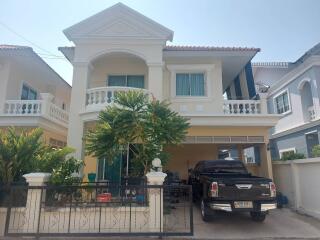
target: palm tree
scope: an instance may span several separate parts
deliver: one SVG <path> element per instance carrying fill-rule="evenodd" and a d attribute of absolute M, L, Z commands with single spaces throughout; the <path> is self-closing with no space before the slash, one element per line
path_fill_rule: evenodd
<path fill-rule="evenodd" d="M 35 129 L 28 131 L 21 131 L 21 133 L 17 134 L 17 130 L 13 128 L 10 128 L 6 130 L 0 130 L 0 182 L 6 185 L 16 180 L 29 170 L 31 171 L 32 169 L 33 162 L 35 158 L 40 152 L 43 147 L 41 142 L 42 130 L 40 129 Z"/>
<path fill-rule="evenodd" d="M 121 92 L 117 93 L 114 100 L 114 104 L 109 106 L 99 114 L 99 119 L 97 124 L 95 130 L 88 132 L 86 136 L 86 153 L 101 159 L 105 158 L 111 160 L 129 146 L 133 146 L 131 149 L 134 155 L 133 162 L 137 169 L 141 166 L 145 175 L 150 169 L 152 160 L 158 156 L 164 163 L 168 156 L 163 150 L 166 145 L 172 145 L 181 143 L 185 138 L 189 125 L 186 119 L 180 116 L 169 108 L 169 104 L 163 101 L 159 101 L 154 99 L 150 100 L 149 96 L 141 91 L 129 91 L 127 92 Z"/>

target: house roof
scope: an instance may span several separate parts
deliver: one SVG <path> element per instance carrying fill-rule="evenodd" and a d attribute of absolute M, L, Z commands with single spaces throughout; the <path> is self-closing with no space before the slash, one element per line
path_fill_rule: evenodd
<path fill-rule="evenodd" d="M 12 53 L 21 52 L 25 53 L 30 54 L 38 59 L 41 63 L 45 65 L 49 71 L 58 76 L 59 79 L 69 87 L 71 88 L 71 85 L 67 82 L 53 69 L 35 52 L 33 51 L 32 47 L 26 46 L 14 45 L 4 44 L 0 44 L 0 53 Z M 19 56 L 23 56 L 21 53 Z M 16 53 L 15 55 L 17 55 Z"/>
<path fill-rule="evenodd" d="M 260 48 L 246 47 L 226 47 L 208 46 L 194 46 L 184 45 L 186 46 L 178 45 L 166 45 L 163 50 L 166 51 L 254 51 L 259 52 L 260 50 Z"/>
<path fill-rule="evenodd" d="M 32 48 L 27 46 L 13 45 L 4 44 L 0 44 L 0 50 L 23 50 L 28 49 L 32 50 Z"/>
<path fill-rule="evenodd" d="M 173 31 L 158 23 L 129 7 L 121 3 L 118 3 L 72 26 L 64 30 L 64 33 L 70 41 L 76 41 L 79 39 L 90 39 L 113 38 L 125 38 L 148 39 L 160 39 L 166 41 L 168 40 L 172 41 L 173 37 Z"/>

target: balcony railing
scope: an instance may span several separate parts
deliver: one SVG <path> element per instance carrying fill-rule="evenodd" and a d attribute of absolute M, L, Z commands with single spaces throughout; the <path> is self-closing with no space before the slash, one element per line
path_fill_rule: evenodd
<path fill-rule="evenodd" d="M 92 109 L 92 110 L 106 106 L 114 102 L 114 98 L 116 94 L 120 92 L 135 91 L 144 91 L 142 92 L 147 93 L 149 92 L 145 89 L 136 88 L 130 87 L 101 87 L 97 88 L 87 89 L 87 96 L 86 103 L 87 109 L 93 108 Z"/>
<path fill-rule="evenodd" d="M 262 113 L 261 102 L 260 100 L 224 100 L 223 108 L 224 114 L 237 115 L 245 115 L 260 114 Z"/>
<path fill-rule="evenodd" d="M 310 106 L 309 108 L 308 106 L 308 112 L 310 121 L 311 121 L 315 120 L 316 116 L 315 113 L 314 106 Z"/>
<path fill-rule="evenodd" d="M 53 97 L 47 97 L 47 95 L 41 94 L 41 96 L 46 96 L 46 98 L 39 100 L 9 100 L 5 101 L 4 112 L 3 110 L 3 115 L 8 116 L 41 116 L 66 126 L 68 124 L 68 120 L 69 116 L 67 112 L 53 103 L 52 102 Z"/>

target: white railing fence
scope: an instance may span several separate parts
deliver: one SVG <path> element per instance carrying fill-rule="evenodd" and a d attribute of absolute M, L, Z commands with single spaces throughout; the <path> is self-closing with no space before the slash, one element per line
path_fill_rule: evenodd
<path fill-rule="evenodd" d="M 261 101 L 259 100 L 224 100 L 223 106 L 223 110 L 225 114 L 245 115 L 252 114 L 260 114 L 262 113 L 261 106 Z"/>
<path fill-rule="evenodd" d="M 93 107 L 99 105 L 107 105 L 113 103 L 115 95 L 120 92 L 135 91 L 142 91 L 147 94 L 148 93 L 146 89 L 135 88 L 129 87 L 100 87 L 98 88 L 92 88 L 87 90 L 87 96 L 86 103 L 87 107 Z"/>
<path fill-rule="evenodd" d="M 65 125 L 67 125 L 69 116 L 68 112 L 56 105 L 52 101 L 54 97 L 50 94 L 40 94 L 44 98 L 40 100 L 6 100 L 4 106 L 3 115 L 8 116 L 42 116 L 49 119 Z"/>
<path fill-rule="evenodd" d="M 315 114 L 314 106 L 310 106 L 309 108 L 308 106 L 308 112 L 310 121 L 315 120 L 316 117 Z"/>
<path fill-rule="evenodd" d="M 40 100 L 7 100 L 5 103 L 4 114 L 7 115 L 15 116 L 20 115 L 40 115 L 42 112 L 42 101 Z"/>

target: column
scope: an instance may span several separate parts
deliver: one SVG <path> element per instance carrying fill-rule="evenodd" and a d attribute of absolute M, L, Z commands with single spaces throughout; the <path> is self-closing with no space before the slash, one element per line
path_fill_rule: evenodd
<path fill-rule="evenodd" d="M 297 163 L 292 162 L 290 163 L 291 171 L 292 181 L 293 185 L 294 195 L 294 206 L 295 210 L 299 210 L 301 205 L 301 200 L 300 183 L 300 179 L 299 168 Z"/>
<path fill-rule="evenodd" d="M 261 176 L 266 177 L 272 179 L 273 179 L 272 164 L 271 156 L 270 151 L 268 148 L 267 143 L 263 144 L 262 144 L 260 148 L 261 162 L 260 167 L 260 171 L 259 171 Z"/>
<path fill-rule="evenodd" d="M 1 63 L 0 66 L 0 103 L 0 114 L 2 114 L 4 112 L 5 108 L 5 102 L 7 98 L 7 94 L 8 82 L 10 71 L 10 67 L 9 63 Z"/>
<path fill-rule="evenodd" d="M 268 114 L 267 101 L 267 94 L 265 93 L 259 93 L 261 105 L 260 104 L 261 114 Z"/>
<path fill-rule="evenodd" d="M 162 66 L 163 68 L 163 63 L 161 62 L 162 63 L 157 63 L 147 64 L 148 66 L 148 88 L 152 95 L 158 100 L 162 100 L 163 98 L 163 71 Z"/>
<path fill-rule="evenodd" d="M 29 173 L 31 174 L 27 174 L 23 175 L 29 185 L 27 197 L 25 216 L 25 217 L 30 220 L 24 223 L 23 230 L 24 233 L 37 233 L 40 219 L 41 202 L 45 199 L 45 190 L 40 188 L 31 188 L 34 187 L 38 187 L 45 186 L 49 179 L 51 175 L 50 173 Z"/>
<path fill-rule="evenodd" d="M 166 174 L 162 172 L 150 172 L 146 175 L 149 187 L 148 189 L 149 211 L 149 231 L 152 232 L 159 232 L 163 231 L 163 189 L 159 187 L 151 187 L 154 185 L 163 185 L 163 183 L 167 174 Z"/>
<path fill-rule="evenodd" d="M 69 115 L 68 138 L 68 146 L 72 147 L 75 151 L 74 156 L 79 159 L 83 159 L 83 142 L 84 124 L 79 114 L 85 111 L 86 97 L 86 93 L 88 82 L 88 77 L 90 68 L 88 63 L 74 63 L 73 77 L 71 97 L 70 110 Z"/>

